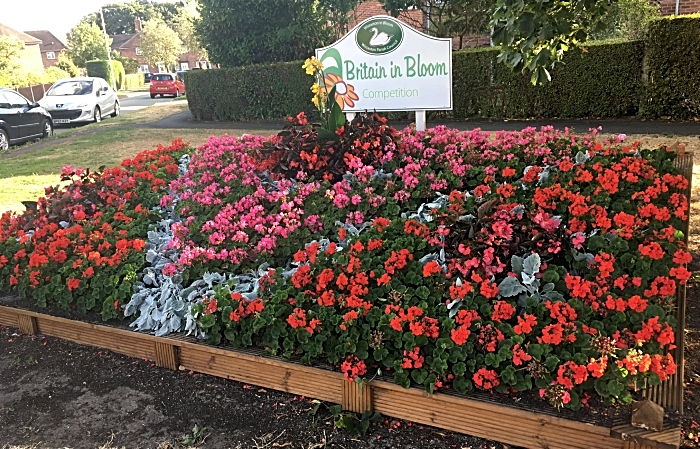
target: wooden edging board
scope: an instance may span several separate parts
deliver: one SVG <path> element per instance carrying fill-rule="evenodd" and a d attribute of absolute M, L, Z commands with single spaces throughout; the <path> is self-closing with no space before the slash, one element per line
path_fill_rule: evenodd
<path fill-rule="evenodd" d="M 340 404 L 347 410 L 358 412 L 373 410 L 385 415 L 523 447 L 549 449 L 645 449 L 649 448 L 676 449 L 680 443 L 680 428 L 674 428 L 655 433 L 618 425 L 611 428 L 562 418 L 481 400 L 436 393 L 431 395 L 418 388 L 406 389 L 385 381 L 371 381 L 360 388 L 358 383 L 346 381 L 340 373 L 293 363 L 249 353 L 210 346 L 184 336 L 158 337 L 128 330 L 72 320 L 4 306 L 0 306 L 0 324 L 17 328 L 30 335 L 40 333 L 87 345 L 95 346 L 130 356 L 155 360 L 157 365 L 171 369 L 185 369 Z"/>

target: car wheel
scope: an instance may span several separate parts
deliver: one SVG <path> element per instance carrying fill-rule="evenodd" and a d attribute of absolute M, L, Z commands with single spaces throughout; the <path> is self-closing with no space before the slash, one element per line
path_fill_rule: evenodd
<path fill-rule="evenodd" d="M 113 113 L 112 112 L 111 117 L 118 117 L 120 114 L 120 106 L 119 102 L 115 102 Z"/>
<path fill-rule="evenodd" d="M 157 96 L 154 94 L 150 94 L 150 98 L 153 99 Z"/>
<path fill-rule="evenodd" d="M 4 130 L 0 129 L 0 152 L 3 152 L 8 150 L 9 146 L 9 139 L 7 134 Z"/>
<path fill-rule="evenodd" d="M 101 116 L 101 112 L 99 108 L 100 107 L 96 107 L 93 115 L 94 119 L 93 119 L 95 123 L 100 123 L 102 118 Z"/>
<path fill-rule="evenodd" d="M 45 120 L 43 126 L 43 136 L 41 137 L 45 138 L 53 136 L 53 131 L 54 133 L 52 121 L 48 120 Z"/>

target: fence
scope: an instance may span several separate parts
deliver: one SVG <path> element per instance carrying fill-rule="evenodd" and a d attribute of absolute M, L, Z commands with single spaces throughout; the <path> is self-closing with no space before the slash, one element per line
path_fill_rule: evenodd
<path fill-rule="evenodd" d="M 36 102 L 43 98 L 46 92 L 52 85 L 52 83 L 45 84 L 40 84 L 28 87 L 25 87 L 14 89 L 19 93 L 31 101 Z"/>

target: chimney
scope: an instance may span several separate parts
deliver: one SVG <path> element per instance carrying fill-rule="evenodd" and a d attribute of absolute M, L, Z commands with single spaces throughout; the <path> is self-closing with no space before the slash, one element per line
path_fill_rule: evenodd
<path fill-rule="evenodd" d="M 139 17 L 135 17 L 134 20 L 135 32 L 138 33 L 142 31 L 142 27 L 141 20 Z"/>

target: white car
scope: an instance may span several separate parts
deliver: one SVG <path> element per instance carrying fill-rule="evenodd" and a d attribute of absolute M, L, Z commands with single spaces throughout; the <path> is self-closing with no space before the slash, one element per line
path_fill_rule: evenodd
<path fill-rule="evenodd" d="M 61 124 L 68 124 L 82 122 L 100 122 L 104 116 L 109 115 L 116 118 L 120 113 L 120 107 L 116 92 L 110 87 L 104 79 L 95 77 L 80 77 L 78 78 L 70 78 L 57 81 L 46 93 L 39 103 L 43 108 L 50 112 L 54 125 Z"/>

